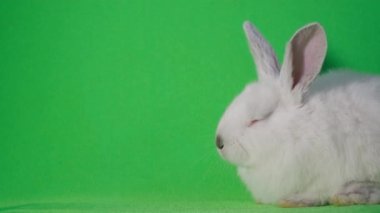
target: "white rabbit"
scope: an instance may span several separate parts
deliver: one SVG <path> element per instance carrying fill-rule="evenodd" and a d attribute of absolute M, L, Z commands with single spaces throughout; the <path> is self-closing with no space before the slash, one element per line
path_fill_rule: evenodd
<path fill-rule="evenodd" d="M 239 175 L 257 201 L 262 203 L 275 204 L 285 207 L 316 206 L 329 204 L 342 205 L 380 203 L 380 78 L 356 73 L 345 70 L 333 71 L 323 75 L 314 81 L 320 71 L 326 54 L 327 44 L 325 32 L 320 24 L 312 23 L 298 30 L 288 43 L 281 68 L 271 47 L 250 22 L 244 22 L 244 28 L 252 55 L 255 60 L 258 74 L 258 81 L 247 85 L 240 95 L 235 98 L 222 117 L 217 129 L 216 142 L 218 151 L 224 159 L 237 166 Z"/>

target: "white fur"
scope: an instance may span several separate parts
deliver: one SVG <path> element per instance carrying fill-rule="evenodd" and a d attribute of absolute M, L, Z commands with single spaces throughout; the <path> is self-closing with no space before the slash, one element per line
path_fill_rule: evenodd
<path fill-rule="evenodd" d="M 311 73 L 311 79 L 301 80 L 292 88 L 293 80 L 290 74 L 284 72 L 293 72 L 294 66 L 290 65 L 295 59 L 290 60 L 287 55 L 280 73 L 276 77 L 262 78 L 257 82 L 249 84 L 243 91 L 230 105 L 221 119 L 216 133 L 223 141 L 224 147 L 218 150 L 224 158 L 238 167 L 238 174 L 257 200 L 264 203 L 277 203 L 281 200 L 297 196 L 306 200 L 317 200 L 322 204 L 339 192 L 345 184 L 355 181 L 363 181 L 380 182 L 380 78 L 360 74 L 346 70 L 332 71 L 319 77 L 311 84 L 318 73 L 323 61 L 326 45 L 323 28 L 317 24 L 311 24 L 298 31 L 288 45 L 287 52 L 291 55 L 291 50 L 289 46 L 300 33 L 308 33 L 303 29 L 313 28 L 319 35 L 312 33 L 306 36 L 319 36 L 316 40 L 320 45 L 319 54 L 310 55 L 313 61 L 323 58 L 310 67 L 316 70 L 302 71 L 304 76 L 307 71 Z M 253 125 L 249 127 L 250 120 L 260 120 Z M 258 65 L 258 72 L 265 76 L 265 71 L 260 70 Z"/>

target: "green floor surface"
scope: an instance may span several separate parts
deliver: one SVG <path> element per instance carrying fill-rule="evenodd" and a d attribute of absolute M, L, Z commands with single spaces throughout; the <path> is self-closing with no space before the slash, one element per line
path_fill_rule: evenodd
<path fill-rule="evenodd" d="M 357 206 L 343 207 L 329 206 L 321 207 L 303 208 L 287 209 L 264 205 L 256 205 L 249 201 L 243 202 L 236 201 L 202 202 L 181 202 L 159 201 L 142 200 L 138 202 L 128 202 L 116 204 L 92 203 L 67 203 L 63 202 L 53 203 L 30 203 L 12 206 L 7 206 L 0 208 L 0 212 L 34 212 L 71 213 L 84 212 L 93 213 L 102 212 L 106 213 L 111 212 L 134 212 L 138 213 L 151 212 L 161 213 L 168 212 L 174 212 L 225 213 L 278 213 L 282 212 L 303 213 L 376 213 L 380 212 L 380 205 L 372 206 Z"/>

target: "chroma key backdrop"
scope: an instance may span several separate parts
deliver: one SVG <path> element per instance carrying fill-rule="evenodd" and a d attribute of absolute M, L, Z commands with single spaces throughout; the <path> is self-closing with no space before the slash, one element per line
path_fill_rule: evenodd
<path fill-rule="evenodd" d="M 130 0 L 0 0 L 0 212 L 281 212 L 285 210 L 274 206 L 256 204 L 237 176 L 235 168 L 220 158 L 215 148 L 215 129 L 220 117 L 231 100 L 250 82 L 257 78 L 242 27 L 244 21 L 249 20 L 256 25 L 273 46 L 281 61 L 286 43 L 297 28 L 316 21 L 323 25 L 327 33 L 329 48 L 323 69 L 346 67 L 367 73 L 380 74 L 380 0 L 340 0 L 253 0 L 249 1 L 229 0 L 218 1 L 198 0 L 187 1 L 167 0 L 160 1 Z M 380 212 L 380 206 L 367 206 L 303 208 L 294 210 L 300 212 Z"/>

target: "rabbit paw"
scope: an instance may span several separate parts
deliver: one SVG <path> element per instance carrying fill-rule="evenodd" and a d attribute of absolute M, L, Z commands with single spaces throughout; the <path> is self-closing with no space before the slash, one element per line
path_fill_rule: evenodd
<path fill-rule="evenodd" d="M 335 205 L 345 205 L 366 204 L 376 204 L 380 203 L 380 187 L 379 183 L 373 182 L 351 182 L 344 185 L 341 191 L 332 197 L 330 198 L 329 203 Z"/>
<path fill-rule="evenodd" d="M 319 199 L 308 198 L 307 196 L 297 195 L 284 199 L 280 200 L 278 205 L 281 207 L 286 208 L 308 207 L 313 206 L 321 206 L 327 204 Z"/>

